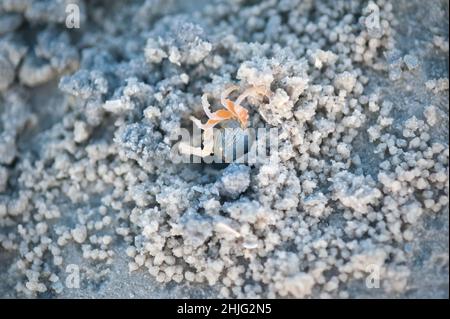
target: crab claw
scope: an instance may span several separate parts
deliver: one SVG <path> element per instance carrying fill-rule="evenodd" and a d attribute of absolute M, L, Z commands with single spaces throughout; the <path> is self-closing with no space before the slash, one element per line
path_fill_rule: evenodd
<path fill-rule="evenodd" d="M 203 144 L 204 144 L 203 148 L 201 147 L 194 147 L 189 144 L 185 142 L 180 143 L 179 146 L 179 150 L 182 154 L 199 156 L 200 157 L 205 157 L 210 155 L 213 153 L 214 145 L 214 135 L 212 130 L 208 130 L 204 132 L 203 139 Z"/>

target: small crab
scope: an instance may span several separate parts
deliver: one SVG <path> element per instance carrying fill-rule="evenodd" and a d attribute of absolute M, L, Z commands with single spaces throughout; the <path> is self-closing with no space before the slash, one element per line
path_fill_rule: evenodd
<path fill-rule="evenodd" d="M 208 156 L 213 152 L 215 140 L 212 128 L 218 124 L 230 120 L 237 121 L 240 125 L 241 131 L 246 129 L 249 117 L 248 110 L 241 105 L 244 100 L 248 97 L 256 97 L 261 95 L 268 96 L 267 91 L 261 87 L 252 87 L 245 90 L 234 102 L 227 98 L 232 92 L 238 90 L 239 86 L 231 86 L 222 92 L 220 101 L 224 108 L 211 113 L 209 101 L 208 102 L 206 93 L 202 97 L 202 103 L 203 109 L 209 120 L 203 125 L 200 120 L 194 117 L 190 117 L 196 126 L 203 130 L 204 130 L 203 139 L 203 147 L 194 147 L 185 143 L 181 143 L 179 145 L 181 153 L 190 155 L 190 154 L 202 157 Z"/>
<path fill-rule="evenodd" d="M 260 87 L 252 87 L 245 90 L 234 102 L 227 98 L 232 92 L 240 88 L 237 86 L 231 86 L 222 92 L 221 97 L 221 104 L 225 107 L 215 112 L 211 112 L 206 93 L 202 97 L 202 105 L 205 113 L 209 119 L 204 125 L 201 121 L 194 117 L 190 119 L 201 129 L 207 131 L 223 121 L 230 120 L 238 121 L 242 129 L 246 128 L 248 124 L 248 119 L 249 117 L 247 109 L 241 106 L 242 102 L 249 96 L 255 97 L 259 95 L 267 95 L 265 90 Z"/>

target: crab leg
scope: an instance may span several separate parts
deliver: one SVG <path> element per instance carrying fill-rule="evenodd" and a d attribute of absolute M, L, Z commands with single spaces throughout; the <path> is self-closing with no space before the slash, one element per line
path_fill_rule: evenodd
<path fill-rule="evenodd" d="M 213 127 L 220 122 L 224 120 L 230 119 L 234 116 L 233 115 L 232 113 L 224 109 L 222 109 L 208 115 L 209 119 L 206 124 L 202 124 L 201 121 L 194 117 L 190 117 L 191 120 L 201 129 L 205 130 L 209 129 Z"/>
<path fill-rule="evenodd" d="M 261 87 L 252 87 L 247 89 L 236 99 L 235 104 L 240 106 L 241 104 L 246 98 L 250 96 L 252 97 L 256 97 L 259 95 L 267 96 L 267 90 Z"/>
<path fill-rule="evenodd" d="M 202 106 L 205 113 L 209 119 L 219 119 L 215 114 L 210 111 L 210 105 L 207 99 L 207 95 L 205 94 L 203 94 L 202 99 Z"/>
<path fill-rule="evenodd" d="M 221 104 L 225 107 L 227 108 L 228 101 L 231 102 L 227 97 L 234 91 L 239 89 L 239 87 L 234 85 L 233 85 L 223 91 L 221 95 Z"/>
<path fill-rule="evenodd" d="M 200 120 L 192 116 L 190 118 L 198 128 L 205 131 L 210 129 L 212 128 L 222 120 L 219 119 L 212 119 L 208 120 L 205 124 L 202 124 Z"/>

